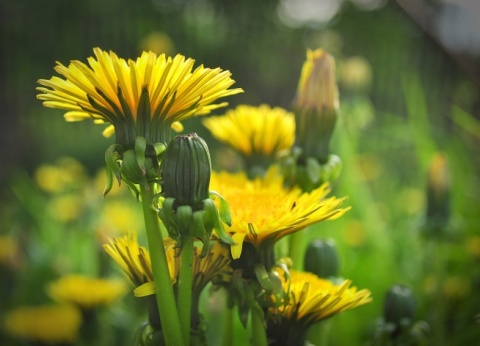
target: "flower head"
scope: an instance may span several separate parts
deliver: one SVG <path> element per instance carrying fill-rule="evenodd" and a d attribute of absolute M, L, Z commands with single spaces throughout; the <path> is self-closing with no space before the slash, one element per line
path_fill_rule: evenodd
<path fill-rule="evenodd" d="M 328 280 L 320 278 L 312 273 L 289 270 L 290 280 L 285 280 L 283 284 L 284 288 L 289 295 L 289 300 L 284 309 L 278 312 L 282 318 L 289 319 L 294 319 L 300 321 L 306 325 L 310 325 L 314 323 L 338 313 L 363 305 L 371 301 L 370 291 L 364 289 L 359 291 L 356 287 L 351 287 L 351 280 L 345 280 L 341 284 L 337 285 Z"/>
<path fill-rule="evenodd" d="M 133 234 L 112 239 L 109 244 L 105 244 L 104 248 L 137 287 L 135 291 L 135 296 L 146 296 L 155 294 L 155 288 L 153 283 L 153 279 L 150 254 L 146 248 L 139 246 L 135 234 Z M 228 280 L 229 274 L 231 270 L 229 266 L 230 260 L 228 254 L 228 248 L 218 242 L 214 242 L 211 246 L 206 256 L 201 257 L 201 248 L 196 247 L 194 254 L 193 268 L 193 292 L 200 293 L 207 283 L 218 277 L 223 280 Z M 165 243 L 166 253 L 171 281 L 174 286 L 177 281 L 180 268 L 180 258 L 174 246 L 175 242 L 171 238 L 166 238 Z"/>
<path fill-rule="evenodd" d="M 240 105 L 236 108 L 227 111 L 225 115 L 212 117 L 203 120 L 203 124 L 210 130 L 214 137 L 230 146 L 244 156 L 248 164 L 250 161 L 263 159 L 268 161 L 281 151 L 290 149 L 294 142 L 295 128 L 294 114 L 279 107 L 273 107 L 263 104 L 257 107 L 246 105 Z"/>
<path fill-rule="evenodd" d="M 335 62 L 333 57 L 322 49 L 307 50 L 307 58 L 303 65 L 297 91 L 297 96 L 295 102 L 295 107 L 306 109 L 316 109 L 319 113 L 325 109 L 336 110 L 339 108 L 339 98 L 337 85 L 335 79 Z"/>
<path fill-rule="evenodd" d="M 302 150 L 302 155 L 301 160 L 305 160 L 308 157 L 314 157 L 322 163 L 328 161 L 329 147 L 329 142 L 335 125 L 339 104 L 338 90 L 335 78 L 335 62 L 333 56 L 320 49 L 307 51 L 307 59 L 304 63 L 302 70 L 294 103 L 294 108 L 296 128 L 295 139 L 295 145 Z"/>
<path fill-rule="evenodd" d="M 267 171 L 266 177 L 249 180 L 244 173 L 232 174 L 224 172 L 212 174 L 212 188 L 222 194 L 230 204 L 233 225 L 225 230 L 231 233 L 235 244 L 231 246 L 232 259 L 238 259 L 241 255 L 244 242 L 250 243 L 257 249 L 265 245 L 272 244 L 284 236 L 300 230 L 309 225 L 325 220 L 331 220 L 339 217 L 349 210 L 339 208 L 344 198 L 326 197 L 330 190 L 327 183 L 309 193 L 303 193 L 299 188 L 286 189 L 283 185 L 283 180 L 274 169 Z"/>
<path fill-rule="evenodd" d="M 61 278 L 51 283 L 47 287 L 47 293 L 55 300 L 62 303 L 68 303 L 73 304 L 85 310 L 88 310 L 96 307 L 110 304 L 125 293 L 126 287 L 124 281 L 113 279 L 100 279 L 77 275 L 68 275 Z"/>
<path fill-rule="evenodd" d="M 73 343 L 77 338 L 82 319 L 80 311 L 72 305 L 50 305 L 48 306 L 26 307 L 27 306 L 18 307 L 6 314 L 5 321 L 5 328 L 7 332 L 13 336 L 41 342 L 48 344 L 55 343 Z"/>
<path fill-rule="evenodd" d="M 150 255 L 146 248 L 138 244 L 136 233 L 132 232 L 125 236 L 117 237 L 110 239 L 109 244 L 104 244 L 103 246 L 105 250 L 112 258 L 133 283 L 137 287 L 148 282 L 153 282 L 153 276 Z M 172 271 L 169 276 L 173 276 Z"/>
<path fill-rule="evenodd" d="M 166 134 L 174 122 L 184 120 L 192 116 L 208 114 L 212 110 L 226 105 L 226 103 L 213 104 L 217 99 L 242 92 L 242 89 L 228 89 L 234 82 L 230 77 L 230 73 L 219 68 L 211 69 L 201 65 L 193 70 L 194 60 L 180 55 L 171 58 L 162 54 L 158 56 L 152 52 L 144 52 L 135 60 L 127 60 L 120 58 L 114 53 L 95 48 L 93 57 L 88 58 L 88 64 L 75 60 L 66 66 L 58 62 L 55 70 L 66 79 L 53 76 L 50 80 L 40 79 L 38 90 L 43 92 L 36 97 L 43 100 L 46 107 L 66 109 L 65 120 L 76 121 L 92 117 L 96 123 L 110 123 L 115 130 L 117 143 L 132 145 L 136 136 L 144 136 L 151 143 L 167 142 Z M 112 127 L 105 131 L 111 133 Z"/>

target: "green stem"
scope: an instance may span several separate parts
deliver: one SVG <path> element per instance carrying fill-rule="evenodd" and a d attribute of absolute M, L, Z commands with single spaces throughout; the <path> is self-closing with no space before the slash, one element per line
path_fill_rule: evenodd
<path fill-rule="evenodd" d="M 234 308 L 232 307 L 228 307 L 226 308 L 225 319 L 224 330 L 223 341 L 222 345 L 225 346 L 230 346 L 234 344 L 234 333 L 233 335 L 234 329 L 233 318 L 234 312 Z"/>
<path fill-rule="evenodd" d="M 434 261 L 434 268 L 437 280 L 437 285 L 435 295 L 435 302 L 436 312 L 433 317 L 434 319 L 434 340 L 436 345 L 441 346 L 446 344 L 445 325 L 445 299 L 442 288 L 444 284 L 445 276 L 444 255 L 446 258 L 446 252 L 445 254 L 446 247 L 443 247 L 443 243 L 438 240 L 434 240 L 432 245 L 432 249 Z"/>
<path fill-rule="evenodd" d="M 266 346 L 268 345 L 266 332 L 266 327 L 264 323 L 264 321 L 260 313 L 253 309 L 251 310 L 252 334 L 251 345 L 254 346 Z"/>
<path fill-rule="evenodd" d="M 306 236 L 306 229 L 304 230 L 295 232 L 289 236 L 289 256 L 293 263 L 293 268 L 297 270 L 302 270 L 303 266 L 303 257 L 302 259 L 304 240 Z"/>
<path fill-rule="evenodd" d="M 317 346 L 324 346 L 328 345 L 329 336 L 329 332 L 331 328 L 332 324 L 332 318 L 318 322 L 310 327 L 308 331 L 308 341 Z"/>
<path fill-rule="evenodd" d="M 181 260 L 178 285 L 178 301 L 177 303 L 180 321 L 184 340 L 186 345 L 190 344 L 191 315 L 192 303 L 192 294 L 193 272 L 194 248 L 194 236 L 184 236 L 183 245 L 181 253 Z"/>
<path fill-rule="evenodd" d="M 142 203 L 146 231 L 150 252 L 157 302 L 164 338 L 167 345 L 184 346 L 177 308 L 175 302 L 175 297 L 169 273 L 168 264 L 165 251 L 163 244 L 163 237 L 160 228 L 159 220 L 152 204 L 154 191 L 154 185 L 151 183 L 148 188 L 140 185 L 140 192 Z"/>

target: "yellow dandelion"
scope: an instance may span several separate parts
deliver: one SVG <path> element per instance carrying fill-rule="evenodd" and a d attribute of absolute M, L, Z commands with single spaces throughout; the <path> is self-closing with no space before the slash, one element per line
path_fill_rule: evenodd
<path fill-rule="evenodd" d="M 226 230 L 232 234 L 235 245 L 230 246 L 233 259 L 238 259 L 241 254 L 244 241 L 250 243 L 257 249 L 266 244 L 272 244 L 283 237 L 300 230 L 309 225 L 325 220 L 333 220 L 343 215 L 349 208 L 339 208 L 345 198 L 327 197 L 330 190 L 329 185 L 325 184 L 309 193 L 304 193 L 298 188 L 286 189 L 283 185 L 283 178 L 277 174 L 276 169 L 270 169 L 264 177 L 249 181 L 244 173 L 231 174 L 226 172 L 218 173 L 213 172 L 211 182 L 211 189 L 217 191 L 229 202 L 232 213 L 233 225 Z"/>
<path fill-rule="evenodd" d="M 148 251 L 145 247 L 138 244 L 137 237 L 135 232 L 132 232 L 125 236 L 117 237 L 110 240 L 109 244 L 104 244 L 103 246 L 105 250 L 117 264 L 120 268 L 129 278 L 136 287 L 149 282 L 153 282 L 153 276 L 150 255 Z M 174 273 L 170 272 L 170 277 L 172 277 Z"/>
<path fill-rule="evenodd" d="M 130 230 L 138 228 L 142 221 L 141 215 L 133 207 L 130 200 L 120 199 L 112 200 L 110 199 L 104 206 L 101 213 L 102 219 L 102 225 L 108 230 L 110 234 L 126 234 Z"/>
<path fill-rule="evenodd" d="M 351 286 L 351 280 L 346 280 L 339 284 L 335 284 L 330 281 L 320 278 L 314 274 L 305 272 L 289 270 L 289 279 L 285 281 L 283 273 L 277 272 L 278 276 L 282 281 L 283 288 L 288 297 L 284 305 L 278 308 L 270 308 L 269 311 L 267 332 L 269 339 L 276 340 L 283 345 L 304 344 L 309 327 L 315 323 L 339 313 L 356 308 L 371 301 L 371 295 L 370 291 L 365 289 L 361 290 Z"/>
<path fill-rule="evenodd" d="M 67 275 L 49 284 L 46 289 L 49 296 L 57 302 L 73 304 L 83 309 L 89 309 L 110 304 L 124 294 L 126 290 L 125 282 L 117 279 L 104 279 L 92 278 L 80 275 Z"/>
<path fill-rule="evenodd" d="M 104 245 L 105 250 L 114 260 L 137 287 L 134 292 L 136 296 L 146 296 L 155 294 L 155 287 L 153 283 L 150 254 L 146 248 L 138 245 L 135 233 L 125 236 L 111 239 L 109 244 Z M 202 247 L 195 247 L 193 266 L 193 292 L 199 295 L 207 283 L 218 277 L 224 281 L 228 280 L 231 270 L 229 266 L 230 260 L 228 254 L 228 248 L 217 242 L 211 242 L 213 243 L 207 255 L 203 258 L 200 256 Z M 165 238 L 166 253 L 170 276 L 172 284 L 176 284 L 179 273 L 181 257 L 176 253 L 175 242 L 169 238 Z"/>
<path fill-rule="evenodd" d="M 201 65 L 193 69 L 195 61 L 179 54 L 172 58 L 162 54 L 158 56 L 152 52 L 144 52 L 135 60 L 127 60 L 120 58 L 113 52 L 107 52 L 94 47 L 94 57 L 87 58 L 88 64 L 75 60 L 66 66 L 58 62 L 55 70 L 66 79 L 54 76 L 49 80 L 42 79 L 37 82 L 43 86 L 37 88 L 41 93 L 36 97 L 43 101 L 44 106 L 66 110 L 65 119 L 69 121 L 77 121 L 92 117 L 96 123 L 110 123 L 115 129 L 117 144 L 132 144 L 137 136 L 145 136 L 151 143 L 164 142 L 166 134 L 174 122 L 184 120 L 192 116 L 208 114 L 210 111 L 228 105 L 225 102 L 214 104 L 217 99 L 242 92 L 242 89 L 228 89 L 234 82 L 229 71 L 223 71 L 219 68 L 211 69 Z M 106 133 L 112 133 L 112 127 L 108 127 Z"/>
<path fill-rule="evenodd" d="M 203 120 L 203 124 L 210 130 L 214 137 L 230 146 L 245 156 L 249 156 L 257 154 L 268 156 L 273 156 L 280 151 L 290 149 L 294 142 L 295 128 L 294 114 L 279 107 L 272 108 L 264 104 L 257 107 L 246 105 L 239 105 L 237 108 L 227 111 L 225 115 L 212 117 Z"/>
<path fill-rule="evenodd" d="M 50 306 L 26 307 L 18 307 L 6 314 L 4 323 L 5 329 L 12 336 L 35 341 L 47 344 L 60 343 L 72 343 L 76 341 L 82 320 L 81 312 L 73 306 L 69 305 L 48 305 Z"/>
<path fill-rule="evenodd" d="M 300 321 L 305 325 L 309 325 L 344 311 L 352 309 L 365 304 L 371 301 L 370 291 L 365 289 L 361 290 L 351 286 L 351 280 L 345 280 L 341 283 L 337 285 L 328 280 L 320 278 L 312 273 L 290 270 L 290 280 L 283 283 L 285 291 L 288 292 L 289 298 L 288 302 L 283 309 L 278 311 L 282 318 Z"/>

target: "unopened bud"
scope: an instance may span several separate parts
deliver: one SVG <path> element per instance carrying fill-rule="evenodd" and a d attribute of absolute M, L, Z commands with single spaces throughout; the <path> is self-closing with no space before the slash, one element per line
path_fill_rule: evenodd
<path fill-rule="evenodd" d="M 437 154 L 433 159 L 430 165 L 428 173 L 428 183 L 427 192 L 428 196 L 427 217 L 435 217 L 443 215 L 445 218 L 449 213 L 449 203 L 450 181 L 447 159 L 444 154 Z"/>
<path fill-rule="evenodd" d="M 296 127 L 295 146 L 302 148 L 302 157 L 313 157 L 317 159 L 322 163 L 326 162 L 329 152 L 329 144 L 336 120 L 337 114 L 339 107 L 339 98 L 338 89 L 335 78 L 335 62 L 333 56 L 320 49 L 313 51 L 307 50 L 307 59 L 303 65 L 293 109 L 295 116 Z"/>
<path fill-rule="evenodd" d="M 398 327 L 401 327 L 412 324 L 414 320 L 415 310 L 415 300 L 412 291 L 408 287 L 398 284 L 391 287 L 386 296 L 384 308 L 384 316 L 385 322 L 394 324 Z"/>
<path fill-rule="evenodd" d="M 174 197 L 176 206 L 181 206 L 186 205 L 191 206 L 193 210 L 200 208 L 202 201 L 209 198 L 209 188 L 211 172 L 211 160 L 207 145 L 204 140 L 194 133 L 190 134 L 177 136 L 168 144 L 162 164 L 162 168 L 163 194 L 165 198 Z"/>
<path fill-rule="evenodd" d="M 320 277 L 324 278 L 337 277 L 339 270 L 339 260 L 335 241 L 332 239 L 316 239 L 311 242 L 307 248 L 304 261 L 304 267 L 305 271 L 313 273 Z"/>

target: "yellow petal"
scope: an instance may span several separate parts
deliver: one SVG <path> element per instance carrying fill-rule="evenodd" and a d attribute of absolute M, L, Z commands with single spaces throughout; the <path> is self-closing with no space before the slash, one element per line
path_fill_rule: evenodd
<path fill-rule="evenodd" d="M 155 293 L 155 286 L 154 282 L 148 282 L 138 287 L 134 290 L 134 296 L 137 297 L 143 297 L 156 294 Z"/>
<path fill-rule="evenodd" d="M 234 259 L 238 259 L 240 256 L 242 251 L 244 238 L 248 234 L 244 233 L 235 233 L 232 237 L 232 238 L 235 243 L 236 244 L 231 246 L 231 250 L 232 258 Z"/>

